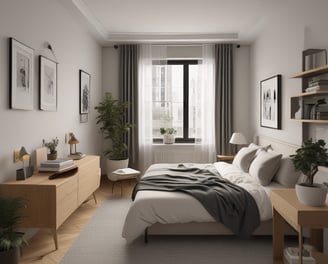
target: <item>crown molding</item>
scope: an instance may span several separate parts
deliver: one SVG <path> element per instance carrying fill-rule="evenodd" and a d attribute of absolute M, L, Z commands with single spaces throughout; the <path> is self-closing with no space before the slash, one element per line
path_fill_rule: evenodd
<path fill-rule="evenodd" d="M 200 43 L 232 41 L 238 41 L 239 39 L 238 33 L 185 33 L 187 32 L 175 33 L 152 32 L 150 33 L 146 32 L 132 33 L 123 33 L 118 32 L 112 33 L 107 30 L 90 10 L 83 0 L 71 0 L 71 1 L 79 12 L 84 18 L 91 27 L 94 32 L 100 39 L 103 44 L 123 43 L 127 43 L 131 42 L 136 43 L 184 43 L 189 42 Z"/>

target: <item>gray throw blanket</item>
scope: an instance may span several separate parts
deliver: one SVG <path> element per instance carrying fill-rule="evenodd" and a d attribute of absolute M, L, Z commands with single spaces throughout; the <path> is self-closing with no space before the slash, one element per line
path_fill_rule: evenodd
<path fill-rule="evenodd" d="M 165 191 L 176 191 L 186 193 L 192 196 L 198 200 L 215 220 L 222 223 L 233 232 L 243 238 L 248 238 L 260 224 L 260 220 L 257 205 L 253 197 L 244 189 L 234 184 L 220 176 L 212 164 L 204 169 L 181 165 L 168 170 L 159 170 L 158 175 L 142 177 L 135 187 L 132 194 L 133 201 L 138 191 L 152 190 Z"/>

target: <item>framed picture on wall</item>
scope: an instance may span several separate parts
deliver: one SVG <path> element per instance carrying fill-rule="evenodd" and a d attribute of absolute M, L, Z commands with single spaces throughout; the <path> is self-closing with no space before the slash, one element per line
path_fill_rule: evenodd
<path fill-rule="evenodd" d="M 266 127 L 276 129 L 281 129 L 281 75 L 275 75 L 260 82 L 260 122 L 261 127 Z"/>
<path fill-rule="evenodd" d="M 33 84 L 34 70 L 34 51 L 33 49 L 18 41 L 13 38 L 9 38 L 10 44 L 10 60 L 9 64 L 10 72 L 10 92 L 9 105 L 11 109 L 33 110 L 33 92 L 34 88 Z"/>
<path fill-rule="evenodd" d="M 79 73 L 79 81 L 80 101 L 80 105 L 79 103 L 80 109 L 80 114 L 87 114 L 89 113 L 90 105 L 90 92 L 91 78 L 90 74 L 82 70 L 80 70 Z"/>
<path fill-rule="evenodd" d="M 39 106 L 40 110 L 49 111 L 57 111 L 57 63 L 45 57 L 40 55 L 39 58 L 39 66 L 40 64 L 39 73 L 39 85 L 40 89 Z"/>

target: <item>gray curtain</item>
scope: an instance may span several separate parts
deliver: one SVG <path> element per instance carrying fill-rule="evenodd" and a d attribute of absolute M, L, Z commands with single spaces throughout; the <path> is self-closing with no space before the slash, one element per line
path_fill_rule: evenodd
<path fill-rule="evenodd" d="M 233 154 L 233 149 L 229 141 L 233 131 L 233 44 L 215 44 L 215 62 L 216 66 L 215 79 L 215 123 L 216 145 L 216 153 L 221 154 Z"/>
<path fill-rule="evenodd" d="M 138 119 L 138 58 L 139 48 L 137 44 L 129 44 L 125 45 L 119 45 L 120 55 L 120 73 L 119 80 L 120 98 L 121 100 L 129 102 L 129 107 L 125 117 L 126 121 L 135 125 L 126 136 L 125 141 L 128 146 L 129 165 L 130 167 L 138 169 L 138 131 L 137 127 Z"/>

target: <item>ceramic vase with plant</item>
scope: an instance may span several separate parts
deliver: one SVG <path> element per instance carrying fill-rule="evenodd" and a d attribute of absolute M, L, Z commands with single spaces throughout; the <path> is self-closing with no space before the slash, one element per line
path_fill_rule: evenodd
<path fill-rule="evenodd" d="M 175 141 L 175 135 L 177 131 L 173 128 L 162 128 L 164 127 L 160 128 L 160 133 L 163 137 L 163 143 L 166 144 L 173 144 Z"/>
<path fill-rule="evenodd" d="M 105 139 L 111 139 L 111 146 L 103 151 L 104 154 L 107 158 L 107 175 L 110 180 L 111 178 L 111 172 L 115 170 L 128 167 L 128 155 L 127 151 L 128 147 L 124 139 L 129 131 L 134 125 L 130 123 L 125 121 L 126 111 L 129 106 L 129 102 L 124 102 L 120 100 L 113 99 L 112 94 L 110 93 L 106 93 L 104 98 L 95 108 L 99 114 L 96 118 L 96 123 L 100 125 L 100 130 L 103 134 Z"/>
<path fill-rule="evenodd" d="M 0 200 L 0 263 L 13 264 L 17 264 L 19 261 L 19 249 L 23 244 L 27 244 L 23 237 L 24 233 L 16 231 L 16 227 L 22 219 L 21 211 L 25 206 L 26 202 L 24 198 L 19 197 L 7 198 L 1 197 Z"/>
<path fill-rule="evenodd" d="M 47 154 L 47 159 L 49 160 L 53 160 L 57 159 L 57 151 L 56 149 L 58 145 L 59 141 L 60 140 L 56 137 L 57 138 L 53 138 L 51 141 L 47 142 L 43 139 L 43 146 L 47 147 L 49 151 L 48 156 Z"/>
<path fill-rule="evenodd" d="M 314 177 L 318 171 L 318 166 L 323 166 L 327 165 L 327 161 L 328 157 L 325 141 L 321 139 L 316 142 L 310 139 L 303 142 L 301 148 L 297 149 L 295 155 L 291 155 L 294 165 L 295 169 L 302 172 L 305 177 L 305 181 L 296 185 L 296 193 L 298 198 L 301 203 L 312 206 L 321 206 L 325 203 L 327 191 L 326 185 L 315 183 L 314 181 Z"/>

